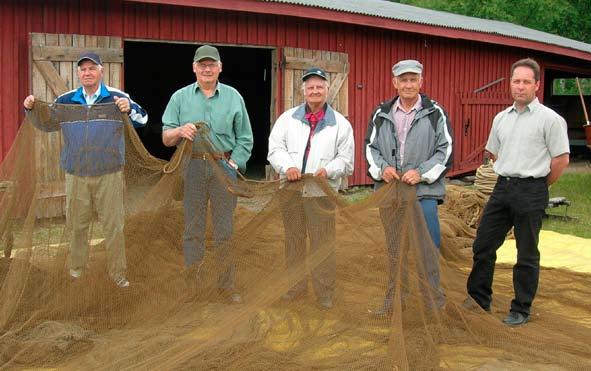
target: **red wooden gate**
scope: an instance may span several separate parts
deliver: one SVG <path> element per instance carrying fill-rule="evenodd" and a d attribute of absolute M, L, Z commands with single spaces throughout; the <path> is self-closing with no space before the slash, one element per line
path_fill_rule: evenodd
<path fill-rule="evenodd" d="M 501 92 L 475 93 L 458 93 L 458 100 L 461 106 L 461 110 L 458 117 L 460 118 L 459 122 L 454 126 L 454 137 L 455 141 L 454 148 L 454 167 L 450 175 L 457 175 L 475 170 L 482 164 L 483 158 L 484 148 L 488 139 L 493 120 L 496 114 L 511 105 L 513 101 L 509 93 Z"/>

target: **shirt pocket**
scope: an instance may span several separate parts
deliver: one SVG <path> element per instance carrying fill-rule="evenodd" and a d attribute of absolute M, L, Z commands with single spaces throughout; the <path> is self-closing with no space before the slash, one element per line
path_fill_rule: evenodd
<path fill-rule="evenodd" d="M 210 124 L 212 130 L 216 135 L 223 136 L 230 138 L 234 138 L 234 129 L 233 124 L 234 122 L 235 112 L 231 111 L 231 112 L 224 111 L 219 113 L 212 113 L 212 121 Z"/>

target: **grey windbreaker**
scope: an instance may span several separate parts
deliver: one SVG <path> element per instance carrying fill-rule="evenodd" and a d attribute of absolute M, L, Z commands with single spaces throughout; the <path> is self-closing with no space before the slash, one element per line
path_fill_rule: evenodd
<path fill-rule="evenodd" d="M 393 166 L 400 174 L 412 169 L 417 169 L 421 176 L 421 180 L 416 189 L 418 199 L 428 198 L 437 200 L 442 203 L 445 195 L 444 175 L 452 165 L 452 138 L 451 125 L 448 115 L 440 105 L 421 93 L 422 107 L 417 113 L 407 135 L 405 146 L 404 163 L 401 163 L 398 148 L 398 142 L 391 112 L 397 97 L 391 99 L 379 105 L 371 115 L 365 140 L 365 154 L 368 165 L 368 175 L 375 181 L 376 189 L 384 184 L 382 173 L 386 167 Z"/>

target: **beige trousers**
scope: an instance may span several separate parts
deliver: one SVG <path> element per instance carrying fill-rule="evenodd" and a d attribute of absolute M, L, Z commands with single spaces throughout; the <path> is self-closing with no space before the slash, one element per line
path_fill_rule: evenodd
<path fill-rule="evenodd" d="M 67 222 L 72 232 L 70 248 L 70 269 L 85 270 L 88 261 L 89 251 L 89 229 L 94 209 L 96 209 L 98 216 L 103 228 L 108 261 L 108 273 L 112 277 L 124 274 L 126 267 L 126 262 L 123 230 L 124 226 L 124 190 L 123 173 L 121 171 L 113 173 L 97 176 L 84 177 L 66 174 L 66 191 L 67 207 L 66 214 Z"/>

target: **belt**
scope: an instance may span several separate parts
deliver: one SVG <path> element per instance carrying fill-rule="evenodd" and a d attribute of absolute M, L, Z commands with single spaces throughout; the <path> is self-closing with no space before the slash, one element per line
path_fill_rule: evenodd
<path fill-rule="evenodd" d="M 216 160 L 229 159 L 232 153 L 231 151 L 229 152 L 194 152 L 191 154 L 191 158 L 194 159 L 208 160 L 208 159 L 212 160 Z"/>
<path fill-rule="evenodd" d="M 512 182 L 531 182 L 546 181 L 546 177 L 537 177 L 539 178 L 533 177 L 527 177 L 523 178 L 519 177 L 515 177 L 499 176 L 498 179 L 499 181 Z"/>

